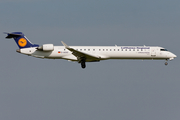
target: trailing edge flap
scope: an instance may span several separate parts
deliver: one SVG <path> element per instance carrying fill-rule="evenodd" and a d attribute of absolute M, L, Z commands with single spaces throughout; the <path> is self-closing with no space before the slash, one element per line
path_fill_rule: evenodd
<path fill-rule="evenodd" d="M 77 57 L 78 59 L 81 58 L 91 59 L 93 61 L 99 60 L 100 58 L 100 57 L 92 55 L 78 51 L 72 48 L 71 48 L 62 41 L 61 40 L 62 44 L 66 47 L 65 48 L 71 51 L 73 55 Z"/>

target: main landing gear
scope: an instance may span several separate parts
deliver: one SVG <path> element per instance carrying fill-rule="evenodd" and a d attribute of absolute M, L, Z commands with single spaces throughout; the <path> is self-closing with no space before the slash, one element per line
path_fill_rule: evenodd
<path fill-rule="evenodd" d="M 80 63 L 81 63 L 81 66 L 83 69 L 86 68 L 85 59 L 82 59 Z"/>

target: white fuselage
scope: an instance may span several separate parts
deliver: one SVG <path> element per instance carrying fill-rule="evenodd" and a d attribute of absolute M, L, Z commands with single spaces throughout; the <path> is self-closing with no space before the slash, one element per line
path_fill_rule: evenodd
<path fill-rule="evenodd" d="M 176 56 L 176 55 L 172 53 L 161 47 L 145 46 L 70 46 L 70 48 L 74 48 L 73 49 L 89 55 L 92 55 L 100 59 L 96 61 L 102 60 L 113 59 L 164 59 L 168 60 L 169 59 L 171 60 L 175 58 Z M 64 59 L 74 61 L 78 61 L 78 58 L 72 54 L 72 52 L 67 49 L 63 46 L 54 46 L 54 50 L 52 51 L 41 51 L 36 49 L 38 48 L 34 47 L 30 48 L 25 48 L 17 50 L 17 52 L 31 56 L 40 58 L 57 59 Z M 94 62 L 91 60 L 86 59 L 86 62 Z"/>
<path fill-rule="evenodd" d="M 147 46 L 116 46 L 118 45 L 112 46 L 69 46 L 65 43 L 62 41 L 60 42 L 64 45 L 62 46 L 55 46 L 52 44 L 44 44 L 41 46 L 37 45 L 39 44 L 34 44 L 29 41 L 22 32 L 14 32 L 10 33 L 4 33 L 7 34 L 7 39 L 13 38 L 18 46 L 20 48 L 16 51 L 18 52 L 27 55 L 39 58 L 56 59 L 63 59 L 72 61 L 76 61 L 81 64 L 81 68 L 86 68 L 86 62 L 95 62 L 103 60 L 114 59 L 153 59 L 166 60 L 165 65 L 168 65 L 167 60 L 171 60 L 178 56 L 172 53 L 161 47 Z"/>

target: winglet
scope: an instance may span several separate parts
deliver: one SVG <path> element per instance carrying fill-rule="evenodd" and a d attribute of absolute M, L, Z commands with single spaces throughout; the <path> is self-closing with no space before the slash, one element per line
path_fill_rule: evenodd
<path fill-rule="evenodd" d="M 71 48 L 67 45 L 66 45 L 62 40 L 61 42 L 65 47 L 66 48 Z"/>

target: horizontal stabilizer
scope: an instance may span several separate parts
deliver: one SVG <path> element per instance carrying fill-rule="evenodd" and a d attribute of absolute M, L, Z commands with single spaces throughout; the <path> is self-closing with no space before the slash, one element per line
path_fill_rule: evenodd
<path fill-rule="evenodd" d="M 16 38 L 22 36 L 24 36 L 24 34 L 20 32 L 8 33 L 5 32 L 6 35 L 7 33 L 7 37 L 5 37 L 10 39 L 11 38 Z"/>

